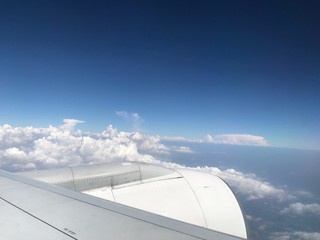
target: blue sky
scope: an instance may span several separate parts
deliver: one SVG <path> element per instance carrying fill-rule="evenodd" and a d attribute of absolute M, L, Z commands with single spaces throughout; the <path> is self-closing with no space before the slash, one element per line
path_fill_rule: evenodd
<path fill-rule="evenodd" d="M 14 126 L 45 126 L 58 124 L 65 118 L 85 120 L 82 129 L 90 131 L 102 131 L 109 123 L 122 130 L 136 130 L 163 136 L 182 136 L 190 138 L 198 138 L 206 135 L 237 134 L 250 134 L 264 137 L 270 146 L 320 149 L 320 32 L 319 3 L 315 1 L 269 1 L 264 3 L 253 1 L 242 2 L 238 1 L 142 1 L 137 2 L 115 1 L 2 1 L 0 11 L 0 110 L 0 124 L 8 123 Z M 139 114 L 138 130 L 132 118 L 116 113 L 120 111 Z"/>

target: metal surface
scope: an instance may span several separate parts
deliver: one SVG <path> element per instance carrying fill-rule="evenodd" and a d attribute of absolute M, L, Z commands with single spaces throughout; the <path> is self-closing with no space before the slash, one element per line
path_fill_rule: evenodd
<path fill-rule="evenodd" d="M 226 183 L 218 177 L 208 173 L 201 171 L 181 169 L 170 169 L 156 165 L 137 162 L 109 162 L 100 164 L 70 167 L 63 169 L 55 169 L 18 173 L 18 174 L 31 177 L 40 180 L 107 200 L 109 200 L 129 206 L 185 222 L 208 228 L 213 230 L 240 237 L 247 238 L 246 226 L 242 212 L 234 195 Z"/>
<path fill-rule="evenodd" d="M 56 185 L 76 191 L 83 191 L 103 187 L 111 187 L 119 185 L 143 180 L 166 175 L 174 172 L 174 170 L 155 165 L 132 162 L 109 162 L 111 163 L 106 163 L 90 165 L 69 167 L 67 168 L 43 170 L 27 172 L 21 172 L 16 174 L 25 176 Z"/>
<path fill-rule="evenodd" d="M 115 239 L 119 240 L 126 239 L 204 239 L 218 239 L 222 240 L 241 239 L 214 231 L 164 217 L 140 210 L 73 191 L 21 176 L 11 174 L 4 171 L 0 171 L 0 238 L 3 239 L 74 239 Z"/>

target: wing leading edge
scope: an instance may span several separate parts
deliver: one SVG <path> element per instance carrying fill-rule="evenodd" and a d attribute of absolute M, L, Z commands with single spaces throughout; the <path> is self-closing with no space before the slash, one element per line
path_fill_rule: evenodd
<path fill-rule="evenodd" d="M 97 239 L 115 239 L 119 240 L 126 239 L 184 239 L 188 240 L 201 239 L 234 240 L 243 239 L 168 218 L 98 198 L 52 185 L 25 177 L 16 175 L 0 170 L 0 235 L 1 239 Z"/>

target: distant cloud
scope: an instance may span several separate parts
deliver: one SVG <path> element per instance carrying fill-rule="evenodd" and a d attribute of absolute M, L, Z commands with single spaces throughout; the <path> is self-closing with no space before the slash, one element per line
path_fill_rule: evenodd
<path fill-rule="evenodd" d="M 195 169 L 208 172 L 218 176 L 225 180 L 232 188 L 236 193 L 243 195 L 246 199 L 250 201 L 262 199 L 271 199 L 276 200 L 281 202 L 283 201 L 295 199 L 295 197 L 287 193 L 284 189 L 278 188 L 272 185 L 268 182 L 264 181 L 259 178 L 254 174 L 248 174 L 238 171 L 231 169 L 222 170 L 216 167 L 198 167 L 194 168 L 182 166 L 175 163 L 167 162 L 163 162 L 162 164 L 167 167 Z"/>
<path fill-rule="evenodd" d="M 262 218 L 260 217 L 254 217 L 250 215 L 246 214 L 245 216 L 247 220 L 252 221 L 253 221 L 257 222 L 262 220 Z"/>
<path fill-rule="evenodd" d="M 73 119 L 64 119 L 63 122 L 64 123 L 61 127 L 65 129 L 66 130 L 70 130 L 74 129 L 75 126 L 81 123 L 84 123 L 84 121 Z"/>
<path fill-rule="evenodd" d="M 137 145 L 137 149 L 138 148 L 140 152 L 154 153 L 169 154 L 171 150 L 170 148 L 161 143 L 160 137 L 158 136 L 146 136 L 141 134 L 137 132 L 138 133 L 135 133 L 132 139 Z"/>
<path fill-rule="evenodd" d="M 299 191 L 295 191 L 295 195 L 297 195 L 301 197 L 308 198 L 312 198 L 314 195 L 310 192 L 302 190 L 297 190 Z"/>
<path fill-rule="evenodd" d="M 260 179 L 254 174 L 246 174 L 236 170 L 232 169 L 228 169 L 223 171 L 218 168 L 210 167 L 212 168 L 207 168 L 208 171 L 219 176 L 223 179 L 227 181 L 236 191 L 246 196 L 247 200 L 255 200 L 267 198 L 271 199 L 275 199 L 279 201 L 285 201 L 283 200 L 293 199 L 293 196 L 289 195 L 286 191 L 280 188 L 273 186 L 268 182 L 264 181 Z"/>
<path fill-rule="evenodd" d="M 320 232 L 309 232 L 297 231 L 294 231 L 290 232 L 279 232 L 273 233 L 271 237 L 268 239 L 273 240 L 289 240 L 293 239 L 306 240 L 319 240 L 320 238 Z"/>
<path fill-rule="evenodd" d="M 299 203 L 295 203 L 288 205 L 290 206 L 282 210 L 281 211 L 282 214 L 287 214 L 287 213 L 291 214 L 300 215 L 307 214 L 311 214 L 320 216 L 320 204 L 312 203 L 314 204 L 305 204 L 298 202 Z"/>
<path fill-rule="evenodd" d="M 161 140 L 163 141 L 174 142 L 188 142 L 193 143 L 191 142 L 199 143 L 203 142 L 202 140 L 194 139 L 192 139 L 180 136 L 161 136 Z"/>
<path fill-rule="evenodd" d="M 267 141 L 262 136 L 258 136 L 249 134 L 221 134 L 223 135 L 218 135 L 214 137 L 214 140 L 212 139 L 214 143 L 226 144 L 245 145 L 264 146 L 268 145 L 267 144 Z"/>
<path fill-rule="evenodd" d="M 267 146 L 268 144 L 264 137 L 248 134 L 225 134 L 213 136 L 208 134 L 203 138 L 205 139 L 191 139 L 177 136 L 177 137 L 162 137 L 160 138 L 165 141 L 186 142 L 204 143 L 203 142 L 209 143 L 222 144 L 241 145 L 262 146 Z"/>
<path fill-rule="evenodd" d="M 135 130 L 140 130 L 141 126 L 144 121 L 140 116 L 138 113 L 129 113 L 125 111 L 116 111 L 116 115 L 125 119 L 130 122 Z"/>
<path fill-rule="evenodd" d="M 192 151 L 189 147 L 183 146 L 181 146 L 177 147 L 175 146 L 171 148 L 172 150 L 173 151 L 181 153 L 194 153 L 194 151 Z"/>
<path fill-rule="evenodd" d="M 210 143 L 214 143 L 214 138 L 210 135 L 208 134 L 207 136 L 206 134 L 205 141 Z"/>

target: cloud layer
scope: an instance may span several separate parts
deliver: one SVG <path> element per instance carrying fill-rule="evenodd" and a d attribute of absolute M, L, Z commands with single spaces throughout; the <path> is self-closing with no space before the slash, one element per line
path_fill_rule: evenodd
<path fill-rule="evenodd" d="M 290 213 L 289 214 L 301 215 L 308 214 L 316 215 L 320 216 L 320 204 L 313 203 L 311 204 L 305 204 L 298 202 L 296 203 L 290 204 L 289 207 L 286 208 L 280 211 L 284 214 Z"/>
<path fill-rule="evenodd" d="M 44 128 L 26 127 L 24 128 L 7 125 L 0 126 L 0 167 L 8 170 L 15 171 L 61 167 L 90 163 L 96 163 L 108 161 L 141 161 L 162 164 L 169 167 L 183 167 L 177 164 L 159 161 L 154 156 L 158 154 L 168 156 L 174 152 L 185 154 L 192 154 L 193 150 L 188 147 L 182 146 L 167 146 L 162 143 L 163 138 L 159 136 L 154 136 L 144 135 L 138 132 L 126 132 L 118 131 L 110 125 L 105 131 L 98 133 L 85 133 L 77 129 L 77 125 L 83 122 L 75 119 L 65 119 L 62 125 L 57 127 L 51 126 Z M 282 200 L 287 197 L 284 190 L 274 187 L 269 183 L 261 180 L 253 174 L 246 174 L 232 169 L 228 169 L 223 171 L 217 168 L 207 168 L 205 167 L 200 169 L 220 176 L 224 179 L 238 191 L 246 195 L 248 199 L 253 200 L 268 197 Z M 120 115 L 128 116 L 126 112 L 119 112 Z M 179 141 L 187 139 L 182 138 L 178 138 Z"/>
<path fill-rule="evenodd" d="M 225 134 L 213 136 L 208 134 L 202 139 L 190 139 L 183 137 L 169 137 L 167 136 L 160 138 L 165 141 L 182 142 L 190 142 L 201 143 L 205 142 L 206 143 L 223 144 L 240 145 L 261 146 L 268 146 L 268 144 L 264 137 L 248 134 Z"/>
<path fill-rule="evenodd" d="M 164 139 L 159 136 L 154 136 L 144 135 L 138 132 L 123 132 L 116 129 L 109 125 L 105 131 L 98 133 L 84 133 L 77 128 L 77 125 L 83 122 L 75 119 L 65 119 L 62 125 L 57 127 L 51 126 L 44 128 L 26 127 L 24 128 L 7 125 L 0 126 L 0 167 L 12 171 L 19 171 L 60 167 L 67 167 L 65 166 L 112 161 L 141 161 L 164 165 L 168 167 L 184 167 L 177 164 L 168 162 L 162 162 L 153 157 L 158 154 L 165 155 L 169 159 L 171 153 L 175 152 L 183 154 L 192 154 L 193 150 L 188 147 L 182 146 L 167 146 L 161 142 Z M 232 186 L 234 190 L 242 194 L 249 200 L 255 200 L 265 198 L 270 198 L 282 201 L 294 198 L 284 190 L 276 187 L 252 174 L 248 174 L 237 171 L 233 169 L 222 170 L 215 167 L 198 167 L 203 171 L 207 171 L 219 176 L 228 182 Z M 282 211 L 285 212 L 293 211 L 298 205 L 293 205 Z M 207 137 L 208 141 L 212 138 Z M 241 139 L 238 135 L 236 138 Z M 176 139 L 181 141 L 181 138 Z"/>
<path fill-rule="evenodd" d="M 320 238 L 320 232 L 309 232 L 297 231 L 294 231 L 290 232 L 279 232 L 272 234 L 272 236 L 268 239 L 275 240 L 289 240 L 293 239 L 300 240 L 319 240 Z"/>
<path fill-rule="evenodd" d="M 247 200 L 270 199 L 281 201 L 289 200 L 294 199 L 294 196 L 290 195 L 283 189 L 273 186 L 268 182 L 264 181 L 256 176 L 255 174 L 248 174 L 238 171 L 231 169 L 222 170 L 216 167 L 198 167 L 199 170 L 209 172 L 220 177 L 226 181 L 236 192 L 245 196 Z"/>
<path fill-rule="evenodd" d="M 229 169 L 222 171 L 217 168 L 209 168 L 210 172 L 215 174 L 219 176 L 223 179 L 227 181 L 231 186 L 235 186 L 235 189 L 240 193 L 246 196 L 248 200 L 254 200 L 268 198 L 275 199 L 279 201 L 282 201 L 294 198 L 284 190 L 271 185 L 270 183 L 258 178 L 255 174 L 247 174 L 237 171 L 233 169 Z"/>

